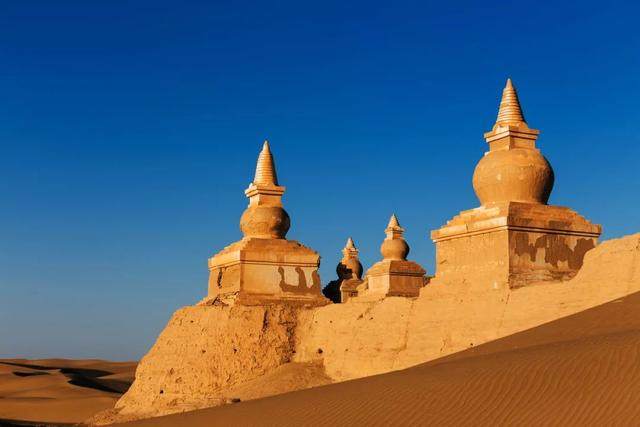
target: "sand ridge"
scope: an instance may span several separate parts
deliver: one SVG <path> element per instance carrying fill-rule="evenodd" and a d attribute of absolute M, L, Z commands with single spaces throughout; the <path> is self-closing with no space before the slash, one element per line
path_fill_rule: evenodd
<path fill-rule="evenodd" d="M 81 422 L 96 412 L 112 407 L 123 392 L 127 390 L 133 380 L 136 362 L 112 362 L 97 360 L 42 359 L 38 360 L 14 359 L 2 359 L 0 363 L 0 424 L 13 420 L 60 424 Z"/>

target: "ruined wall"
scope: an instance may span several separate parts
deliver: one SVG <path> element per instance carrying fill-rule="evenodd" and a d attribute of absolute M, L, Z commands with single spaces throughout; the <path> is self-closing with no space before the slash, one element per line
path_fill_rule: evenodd
<path fill-rule="evenodd" d="M 356 298 L 345 304 L 328 306 L 301 314 L 296 332 L 298 346 L 294 360 L 322 362 L 328 375 L 338 381 L 346 380 L 405 368 L 456 352 L 530 328 L 610 301 L 640 290 L 640 234 L 608 241 L 587 253 L 584 267 L 573 280 L 560 283 L 545 283 L 512 290 L 502 287 L 481 290 L 470 280 L 458 282 L 445 282 L 436 277 L 421 293 L 418 299 L 390 297 L 378 302 L 358 303 Z"/>
<path fill-rule="evenodd" d="M 150 351 L 140 362 L 134 384 L 118 403 L 115 411 L 100 418 L 102 422 L 121 421 L 222 404 L 239 390 L 251 386 L 250 399 L 335 381 L 347 380 L 405 368 L 521 331 L 616 299 L 640 290 L 640 234 L 619 239 L 605 242 L 587 254 L 583 268 L 575 278 L 568 282 L 539 284 L 513 290 L 503 287 L 484 289 L 474 285 L 473 275 L 468 280 L 448 281 L 437 278 L 424 288 L 418 298 L 390 297 L 380 301 L 360 302 L 355 298 L 346 303 L 310 309 L 281 305 L 247 307 L 239 306 L 203 305 L 183 308 L 177 311 Z M 269 385 L 279 381 L 275 388 Z"/>
<path fill-rule="evenodd" d="M 507 285 L 509 277 L 509 265 L 507 261 L 509 257 L 509 233 L 506 229 L 492 232 L 465 236 L 436 242 L 436 277 L 448 281 L 464 281 L 473 277 L 480 286 L 495 287 L 502 287 Z"/>
<path fill-rule="evenodd" d="M 294 350 L 293 333 L 296 322 L 297 310 L 285 306 L 259 307 L 198 305 L 180 309 L 173 316 L 151 349 L 140 362 L 133 385 L 115 406 L 120 420 L 152 416 L 224 404 L 227 397 L 224 390 L 259 377 L 290 361 Z M 109 421 L 109 414 L 104 414 L 103 419 Z"/>

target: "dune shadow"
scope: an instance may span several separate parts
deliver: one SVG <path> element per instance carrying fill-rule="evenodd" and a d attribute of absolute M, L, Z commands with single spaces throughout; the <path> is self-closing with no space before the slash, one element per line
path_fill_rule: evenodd
<path fill-rule="evenodd" d="M 29 372 L 29 373 L 14 371 L 13 374 L 21 377 L 25 377 L 41 375 L 48 375 L 47 371 L 53 371 L 57 370 L 63 375 L 68 378 L 68 383 L 75 386 L 89 388 L 105 392 L 121 394 L 127 391 L 131 385 L 131 381 L 104 378 L 100 378 L 114 374 L 114 372 L 104 370 L 83 368 L 74 368 L 55 366 L 45 366 L 34 364 L 11 362 L 1 362 L 2 364 L 36 370 L 44 372 Z"/>

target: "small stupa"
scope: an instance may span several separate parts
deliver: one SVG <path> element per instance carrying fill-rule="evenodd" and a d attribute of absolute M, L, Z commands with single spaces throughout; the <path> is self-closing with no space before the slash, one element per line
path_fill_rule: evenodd
<path fill-rule="evenodd" d="M 267 140 L 258 157 L 254 180 L 244 192 L 249 199 L 249 205 L 242 215 L 240 222 L 243 239 L 230 245 L 209 259 L 208 265 L 210 273 L 208 291 L 208 299 L 216 298 L 224 302 L 248 305 L 258 305 L 273 302 L 288 301 L 310 305 L 321 305 L 329 302 L 321 295 L 321 284 L 318 272 L 320 257 L 317 252 L 295 241 L 289 240 L 285 237 L 290 227 L 290 218 L 282 205 L 282 197 L 286 187 L 279 186 L 274 159 Z"/>
<path fill-rule="evenodd" d="M 331 281 L 323 290 L 324 296 L 336 303 L 345 302 L 351 297 L 357 295 L 356 287 L 362 283 L 362 279 L 363 267 L 359 260 L 359 252 L 355 245 L 353 239 L 349 237 L 342 251 L 343 256 L 336 268 L 336 272 L 338 276 L 337 280 Z"/>
<path fill-rule="evenodd" d="M 410 249 L 403 236 L 405 230 L 401 227 L 395 213 L 390 218 L 387 228 L 385 229 L 386 237 L 381 245 L 380 249 L 383 259 L 375 264 L 366 272 L 364 286 L 358 287 L 358 296 L 394 296 L 415 297 L 419 296 L 420 289 L 426 285 L 425 268 L 414 262 L 407 259 Z"/>
<path fill-rule="evenodd" d="M 590 222 L 569 208 L 547 205 L 554 183 L 554 172 L 547 160 L 536 147 L 539 130 L 531 129 L 525 120 L 516 90 L 509 78 L 504 89 L 496 122 L 491 131 L 484 134 L 490 149 L 479 162 L 473 175 L 473 186 L 481 206 L 461 213 L 431 235 L 436 245 L 436 278 L 440 281 L 471 281 L 478 285 L 497 289 L 504 285 L 514 288 L 537 282 L 565 280 L 574 276 L 582 265 L 585 253 L 596 246 L 602 227 Z"/>

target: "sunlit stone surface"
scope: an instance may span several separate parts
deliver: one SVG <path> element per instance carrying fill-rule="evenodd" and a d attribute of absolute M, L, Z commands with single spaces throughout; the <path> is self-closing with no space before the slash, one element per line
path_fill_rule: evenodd
<path fill-rule="evenodd" d="M 496 288 L 506 286 L 514 288 L 538 282 L 568 280 L 579 271 L 587 251 L 594 248 L 601 233 L 601 227 L 590 222 L 569 208 L 546 205 L 554 185 L 554 173 L 549 163 L 535 146 L 539 131 L 530 128 L 525 121 L 515 88 L 509 78 L 503 92 L 497 120 L 492 130 L 484 135 L 490 149 L 477 165 L 473 179 L 473 186 L 482 206 L 462 212 L 441 228 L 432 232 L 432 238 L 436 245 L 436 277 L 439 282 L 458 282 L 462 280 L 473 280 L 478 286 Z"/>
<path fill-rule="evenodd" d="M 287 240 L 285 236 L 290 226 L 290 219 L 282 204 L 282 196 L 286 188 L 278 185 L 275 164 L 268 142 L 265 142 L 258 159 L 254 181 L 250 184 L 245 193 L 249 199 L 249 205 L 241 217 L 240 227 L 244 235 L 243 239 L 230 245 L 209 259 L 209 288 L 208 297 L 229 303 L 252 305 L 267 303 L 271 301 L 290 301 L 303 304 L 318 305 L 329 303 L 321 294 L 321 284 L 318 269 L 321 259 L 317 252 L 295 241 Z"/>

